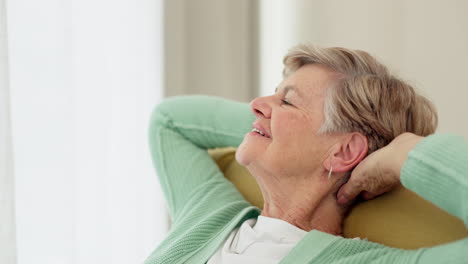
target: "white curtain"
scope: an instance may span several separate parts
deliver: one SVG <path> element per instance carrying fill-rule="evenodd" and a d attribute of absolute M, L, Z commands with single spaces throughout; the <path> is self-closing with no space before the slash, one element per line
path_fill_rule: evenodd
<path fill-rule="evenodd" d="M 16 263 L 16 255 L 14 209 L 14 189 L 13 166 L 12 154 L 11 133 L 10 108 L 9 102 L 8 59 L 5 0 L 0 0 L 0 263 L 5 264 L 12 264 Z"/>
<path fill-rule="evenodd" d="M 7 0 L 10 96 L 3 96 L 2 82 L 2 100 L 10 99 L 12 138 L 13 156 L 4 154 L 4 127 L 2 122 L 1 141 L 1 163 L 5 159 L 14 171 L 15 190 L 0 181 L 0 188 L 10 188 L 6 194 L 15 192 L 17 264 L 48 264 L 141 263 L 165 236 L 167 231 L 167 222 L 163 199 L 151 161 L 147 143 L 148 122 L 151 111 L 162 95 L 162 0 Z M 2 101 L 0 121 L 8 114 Z M 1 170 L 2 182 L 5 171 L 2 165 Z"/>

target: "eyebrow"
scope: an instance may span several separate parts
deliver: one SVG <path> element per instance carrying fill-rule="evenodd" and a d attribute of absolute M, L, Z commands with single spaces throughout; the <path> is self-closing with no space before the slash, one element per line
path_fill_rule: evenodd
<path fill-rule="evenodd" d="M 302 97 L 301 94 L 294 86 L 288 85 L 283 88 L 285 96 L 289 91 L 291 91 L 295 93 L 300 97 Z M 278 91 L 278 87 L 275 89 L 275 93 L 279 92 Z"/>

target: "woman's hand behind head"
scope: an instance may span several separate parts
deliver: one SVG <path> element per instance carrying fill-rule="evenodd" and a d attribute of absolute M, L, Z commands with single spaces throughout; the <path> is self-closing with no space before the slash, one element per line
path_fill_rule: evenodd
<path fill-rule="evenodd" d="M 337 194 L 339 204 L 347 204 L 355 199 L 360 193 L 364 199 L 368 200 L 387 192 L 399 185 L 400 181 L 400 171 L 407 158 L 409 152 L 424 138 L 410 133 L 404 133 L 397 137 L 388 145 L 374 152 L 367 157 L 354 169 L 348 182 L 341 187 Z"/>

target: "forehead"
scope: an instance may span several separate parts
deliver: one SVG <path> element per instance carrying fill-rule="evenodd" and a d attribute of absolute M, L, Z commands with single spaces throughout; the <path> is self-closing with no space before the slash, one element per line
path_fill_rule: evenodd
<path fill-rule="evenodd" d="M 324 97 L 327 86 L 336 78 L 336 73 L 324 66 L 317 64 L 306 64 L 293 73 L 285 79 L 283 81 L 280 85 L 280 89 L 284 87 L 294 87 L 299 91 L 297 92 L 305 96 L 311 96 Z"/>

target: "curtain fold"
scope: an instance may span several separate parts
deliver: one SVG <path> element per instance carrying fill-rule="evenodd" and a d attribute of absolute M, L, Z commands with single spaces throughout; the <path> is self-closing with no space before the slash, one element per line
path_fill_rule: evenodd
<path fill-rule="evenodd" d="M 0 0 L 0 263 L 5 264 L 12 264 L 16 263 L 16 247 L 15 226 L 14 193 L 14 186 L 11 131 L 9 92 L 8 63 L 8 51 L 7 38 L 6 15 L 6 5 L 5 0 Z"/>

